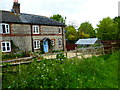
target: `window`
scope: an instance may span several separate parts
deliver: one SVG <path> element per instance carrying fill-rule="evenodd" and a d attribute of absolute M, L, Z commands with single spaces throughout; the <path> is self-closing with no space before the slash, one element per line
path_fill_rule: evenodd
<path fill-rule="evenodd" d="M 7 41 L 8 42 L 1 42 L 2 53 L 3 52 L 11 52 L 11 43 Z"/>
<path fill-rule="evenodd" d="M 62 28 L 60 27 L 57 29 L 59 30 L 59 34 L 62 34 Z"/>
<path fill-rule="evenodd" d="M 61 48 L 62 45 L 62 39 L 58 39 L 58 43 Z"/>
<path fill-rule="evenodd" d="M 7 34 L 11 33 L 10 32 L 9 24 L 1 23 L 0 26 L 0 33 Z"/>
<path fill-rule="evenodd" d="M 54 46 L 55 44 L 54 40 L 51 40 L 51 45 Z"/>
<path fill-rule="evenodd" d="M 33 34 L 39 34 L 39 26 L 35 25 L 34 27 L 33 25 Z"/>
<path fill-rule="evenodd" d="M 34 40 L 34 49 L 40 49 L 40 41 L 36 40 L 35 42 Z"/>

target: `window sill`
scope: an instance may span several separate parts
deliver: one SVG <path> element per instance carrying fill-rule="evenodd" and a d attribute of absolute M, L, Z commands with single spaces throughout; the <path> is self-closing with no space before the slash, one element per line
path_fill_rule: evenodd
<path fill-rule="evenodd" d="M 34 48 L 34 50 L 40 50 L 40 48 Z"/>
<path fill-rule="evenodd" d="M 4 52 L 10 53 L 12 51 L 1 51 Z"/>

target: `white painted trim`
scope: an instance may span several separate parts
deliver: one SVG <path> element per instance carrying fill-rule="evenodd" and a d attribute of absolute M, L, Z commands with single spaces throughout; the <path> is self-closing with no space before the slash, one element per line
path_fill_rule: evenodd
<path fill-rule="evenodd" d="M 58 30 L 59 34 L 62 34 L 62 27 L 58 27 Z"/>
<path fill-rule="evenodd" d="M 3 41 L 5 42 L 1 42 L 1 48 L 2 52 L 11 52 L 11 42 L 7 41 Z M 5 50 L 7 51 L 3 51 L 3 47 L 2 44 L 5 43 Z M 7 50 L 7 43 L 9 43 L 9 46 L 10 50 Z"/>
<path fill-rule="evenodd" d="M 5 34 L 9 34 L 10 32 L 10 25 L 5 23 L 0 23 L 0 33 Z M 5 25 L 5 32 L 7 33 L 3 33 L 3 30 L 2 25 Z"/>
<path fill-rule="evenodd" d="M 37 25 L 33 25 L 32 28 L 33 34 L 40 34 L 40 27 Z M 38 28 L 38 32 L 37 29 L 36 28 Z"/>
<path fill-rule="evenodd" d="M 39 49 L 40 49 L 40 41 L 39 40 L 35 40 L 33 41 L 34 49 Z M 34 41 L 35 43 L 36 41 L 36 48 L 35 47 Z"/>

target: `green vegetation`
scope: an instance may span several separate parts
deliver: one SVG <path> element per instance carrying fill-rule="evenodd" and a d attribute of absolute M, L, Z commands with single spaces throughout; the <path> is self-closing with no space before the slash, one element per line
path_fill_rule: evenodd
<path fill-rule="evenodd" d="M 84 22 L 83 21 L 77 29 L 76 26 L 77 25 L 73 25 L 71 22 L 71 24 L 66 26 L 65 30 L 67 42 L 68 43 L 74 44 L 78 39 L 85 38 L 92 38 L 96 37 L 100 39 L 101 40 L 120 40 L 120 29 L 119 31 L 120 23 L 120 16 L 114 18 L 113 19 L 109 17 L 106 17 L 99 21 L 98 25 L 97 23 L 97 28 L 93 28 L 92 24 L 88 21 Z M 66 17 L 65 18 L 61 15 L 60 14 L 56 14 L 51 17 L 50 18 L 55 20 L 61 22 L 65 23 Z"/>
<path fill-rule="evenodd" d="M 105 17 L 107 18 L 103 18 L 103 20 L 101 20 L 97 26 L 96 31 L 97 29 L 97 37 L 103 40 L 118 40 L 118 30 L 119 32 L 118 26 L 118 22 L 113 19 L 109 18 L 111 17 Z"/>
<path fill-rule="evenodd" d="M 115 53 L 102 56 L 83 59 L 74 58 L 70 59 L 60 60 L 41 60 L 40 62 L 36 62 L 36 60 L 35 60 L 30 64 L 25 65 L 21 65 L 14 67 L 15 66 L 11 67 L 7 66 L 6 69 L 4 66 L 3 70 L 6 73 L 3 73 L 3 84 L 2 82 L 3 88 L 118 88 L 118 59 L 119 61 L 118 55 L 120 55 L 120 51 L 115 52 Z"/>
<path fill-rule="evenodd" d="M 93 27 L 92 28 L 92 24 L 88 22 L 85 22 L 81 23 L 80 27 L 78 29 L 78 36 L 79 34 L 78 38 L 89 38 L 96 37 L 96 35 L 94 34 L 96 34 Z"/>
<path fill-rule="evenodd" d="M 3 60 L 7 59 L 11 59 L 24 57 L 29 57 L 30 55 L 30 53 L 26 51 L 23 52 L 19 54 L 12 54 L 14 53 L 7 54 L 3 54 L 2 57 Z"/>
<path fill-rule="evenodd" d="M 52 16 L 49 18 L 56 20 L 54 21 L 58 21 L 62 23 L 65 23 L 66 17 L 64 17 L 59 14 L 56 14 Z"/>
<path fill-rule="evenodd" d="M 65 28 L 66 32 L 66 38 L 70 43 L 74 43 L 77 39 L 77 35 L 76 37 L 77 33 L 77 32 L 74 26 L 72 25 L 70 25 Z"/>

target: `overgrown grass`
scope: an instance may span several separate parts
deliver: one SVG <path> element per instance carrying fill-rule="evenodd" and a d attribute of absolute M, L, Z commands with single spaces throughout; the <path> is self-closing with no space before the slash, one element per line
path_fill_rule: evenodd
<path fill-rule="evenodd" d="M 118 88 L 118 59 L 119 61 L 118 55 L 120 55 L 120 51 L 117 51 L 111 55 L 107 55 L 96 57 L 95 57 L 84 59 L 83 60 L 75 58 L 71 59 L 67 59 L 63 61 L 61 60 L 43 60 L 40 62 L 35 62 L 35 61 L 30 64 L 24 65 L 20 65 L 16 67 L 8 67 L 3 69 L 8 71 L 5 73 L 3 73 L 3 88 Z"/>

